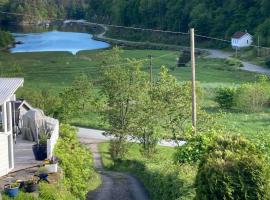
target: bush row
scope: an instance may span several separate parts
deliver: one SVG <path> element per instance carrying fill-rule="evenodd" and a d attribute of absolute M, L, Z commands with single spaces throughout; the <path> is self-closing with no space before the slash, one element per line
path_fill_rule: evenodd
<path fill-rule="evenodd" d="M 222 109 L 229 109 L 234 108 L 241 111 L 246 112 L 257 112 L 261 111 L 267 106 L 269 106 L 270 100 L 270 87 L 268 78 L 261 76 L 258 82 L 252 83 L 247 83 L 243 84 L 236 88 L 237 87 L 225 87 L 219 88 L 216 92 L 216 97 L 215 99 L 216 101 Z"/>
<path fill-rule="evenodd" d="M 84 200 L 86 196 L 87 192 L 97 187 L 100 183 L 100 178 L 93 168 L 93 162 L 92 155 L 86 147 L 82 146 L 77 138 L 76 132 L 77 132 L 76 128 L 72 127 L 68 125 L 61 125 L 60 132 L 60 137 L 57 143 L 55 150 L 56 155 L 59 159 L 59 163 L 64 173 L 63 183 L 67 188 L 76 198 Z"/>
<path fill-rule="evenodd" d="M 270 181 L 269 164 L 269 159 L 265 154 L 265 150 L 269 151 L 264 142 L 262 145 L 258 145 L 243 137 L 243 136 L 224 134 L 202 134 L 196 136 L 184 145 L 178 148 L 175 159 L 179 164 L 198 164 L 198 172 L 195 179 L 196 195 L 195 199 L 202 200 L 206 200 L 210 199 L 217 200 L 221 199 L 236 200 L 270 199 L 269 185 Z"/>

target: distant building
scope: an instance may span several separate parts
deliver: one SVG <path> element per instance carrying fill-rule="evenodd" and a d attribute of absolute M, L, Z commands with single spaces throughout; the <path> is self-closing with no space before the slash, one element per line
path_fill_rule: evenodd
<path fill-rule="evenodd" d="M 252 44 L 253 40 L 252 34 L 251 36 L 248 32 L 237 32 L 232 36 L 231 40 L 231 44 L 234 49 L 237 48 L 241 48 L 248 47 Z"/>

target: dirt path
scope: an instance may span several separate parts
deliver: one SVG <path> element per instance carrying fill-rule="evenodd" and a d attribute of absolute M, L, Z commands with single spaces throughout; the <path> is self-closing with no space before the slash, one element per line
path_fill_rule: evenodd
<path fill-rule="evenodd" d="M 89 147 L 93 154 L 94 161 L 94 165 L 97 170 L 100 174 L 102 178 L 102 185 L 94 191 L 88 193 L 87 200 L 150 200 L 147 192 L 143 185 L 134 177 L 128 173 L 124 173 L 109 171 L 104 170 L 103 168 L 100 154 L 98 150 L 98 144 L 104 140 L 101 138 L 97 138 L 92 135 L 94 134 L 87 134 L 85 130 L 83 133 L 79 131 L 78 136 L 81 142 Z M 91 133 L 95 132 L 99 133 L 99 130 L 90 130 Z"/>

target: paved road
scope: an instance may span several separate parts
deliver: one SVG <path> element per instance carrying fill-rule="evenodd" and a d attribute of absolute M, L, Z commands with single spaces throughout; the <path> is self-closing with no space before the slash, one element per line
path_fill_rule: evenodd
<path fill-rule="evenodd" d="M 108 141 L 113 138 L 109 136 L 104 136 L 103 134 L 105 131 L 93 129 L 81 128 L 79 128 L 79 136 L 83 138 L 83 137 L 86 138 L 95 139 L 97 141 Z M 161 140 L 158 144 L 161 146 L 174 147 L 178 146 L 178 144 L 172 140 Z M 138 141 L 132 138 L 133 137 L 128 137 L 128 141 L 133 142 L 138 142 Z M 185 141 L 179 141 L 179 145 L 181 145 L 185 144 Z"/>
<path fill-rule="evenodd" d="M 93 154 L 94 160 L 94 165 L 97 170 L 100 174 L 102 178 L 102 185 L 94 191 L 88 193 L 87 200 L 148 200 L 150 199 L 148 194 L 141 182 L 131 175 L 127 173 L 123 173 L 103 170 L 103 168 L 100 154 L 98 150 L 98 143 L 110 139 L 102 135 L 102 131 L 90 129 L 81 129 L 80 127 L 79 131 L 78 136 L 81 142 L 89 147 Z"/>
<path fill-rule="evenodd" d="M 247 62 L 243 61 L 241 61 L 243 65 L 243 68 L 240 68 L 243 70 L 253 72 L 269 75 L 270 75 L 270 69 L 260 66 Z M 232 56 L 233 56 L 233 54 L 229 52 L 225 52 L 220 50 L 217 50 L 203 49 L 209 53 L 210 54 L 206 57 L 213 58 L 217 58 L 226 59 Z"/>

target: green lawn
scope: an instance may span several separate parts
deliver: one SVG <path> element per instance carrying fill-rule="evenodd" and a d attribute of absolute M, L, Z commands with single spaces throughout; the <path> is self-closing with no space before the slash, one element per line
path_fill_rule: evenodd
<path fill-rule="evenodd" d="M 54 92 L 57 93 L 67 86 L 71 84 L 75 76 L 81 73 L 85 73 L 94 79 L 98 78 L 97 73 L 99 69 L 100 58 L 99 54 L 101 50 L 95 51 L 84 51 L 75 56 L 66 52 L 23 53 L 12 54 L 5 52 L 0 52 L 0 62 L 5 67 L 9 67 L 16 64 L 22 67 L 25 79 L 24 89 L 30 88 L 39 89 L 49 89 Z M 217 105 L 213 100 L 214 96 L 214 88 L 224 85 L 235 85 L 256 80 L 256 74 L 244 71 L 230 71 L 226 65 L 225 61 L 221 59 L 213 59 L 197 58 L 197 79 L 205 90 L 205 94 L 202 103 L 204 107 L 216 109 Z M 171 69 L 171 73 L 177 77 L 180 81 L 191 80 L 191 71 L 190 67 L 176 67 L 176 59 L 180 53 L 175 51 L 153 50 L 124 50 L 123 57 L 128 58 L 147 59 L 149 54 L 153 56 L 153 71 L 155 76 L 162 65 L 166 66 Z M 269 122 L 269 111 L 252 114 L 232 113 L 228 113 L 222 122 L 227 125 L 229 129 L 236 129 L 246 133 L 250 132 L 254 133 L 259 130 L 265 129 L 270 131 Z M 100 116 L 96 113 L 87 111 L 79 116 L 75 116 L 71 120 L 72 124 L 91 127 L 100 128 L 107 127 L 101 121 Z M 145 71 L 149 69 L 149 60 L 143 62 Z"/>
<path fill-rule="evenodd" d="M 4 52 L 0 52 L 0 62 L 6 67 L 16 64 L 20 65 L 23 69 L 25 80 L 25 87 L 51 88 L 54 90 L 58 90 L 70 84 L 75 76 L 80 73 L 85 73 L 94 77 L 96 76 L 100 61 L 97 55 L 98 51 L 84 51 L 75 56 L 69 53 L 63 52 L 26 53 L 20 53 L 12 54 Z M 226 66 L 223 60 L 215 59 L 197 59 L 197 80 L 207 85 L 210 83 L 215 85 L 226 84 L 236 84 L 248 81 L 254 81 L 255 77 L 254 73 L 252 73 L 241 71 L 227 71 Z M 155 50 L 125 50 L 122 57 L 129 58 L 146 59 L 149 55 L 153 55 L 153 61 L 154 73 L 157 73 L 159 69 L 162 65 L 172 68 L 176 66 L 176 59 L 179 52 Z M 191 76 L 191 69 L 187 67 L 185 68 L 177 68 L 171 72 L 181 80 L 190 80 Z M 144 64 L 146 68 L 148 65 L 147 60 Z M 165 57 L 156 58 L 163 55 Z"/>

